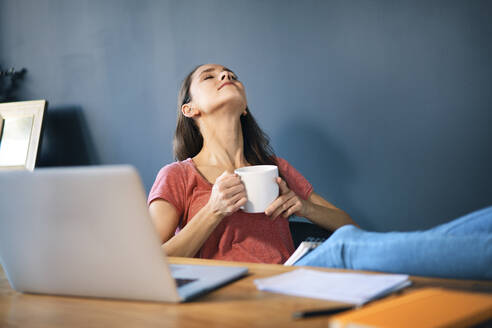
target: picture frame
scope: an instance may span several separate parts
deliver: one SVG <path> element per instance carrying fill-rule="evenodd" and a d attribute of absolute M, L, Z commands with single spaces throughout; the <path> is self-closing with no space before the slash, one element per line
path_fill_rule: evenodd
<path fill-rule="evenodd" d="M 46 100 L 35 100 L 29 101 L 4 103 L 0 103 L 0 170 L 13 169 L 17 169 L 34 170 L 42 131 L 42 127 L 47 103 Z"/>

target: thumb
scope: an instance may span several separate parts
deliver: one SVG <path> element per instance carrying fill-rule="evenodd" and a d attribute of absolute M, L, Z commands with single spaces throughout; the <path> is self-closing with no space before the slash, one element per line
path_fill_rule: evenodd
<path fill-rule="evenodd" d="M 221 180 L 226 178 L 227 176 L 234 175 L 234 173 L 232 172 L 227 171 L 229 170 L 224 170 L 220 176 L 216 178 L 216 182 L 220 181 Z"/>
<path fill-rule="evenodd" d="M 276 182 L 277 182 L 279 186 L 280 194 L 284 194 L 290 191 L 290 190 L 287 185 L 287 184 L 282 178 L 278 177 L 277 176 Z"/>

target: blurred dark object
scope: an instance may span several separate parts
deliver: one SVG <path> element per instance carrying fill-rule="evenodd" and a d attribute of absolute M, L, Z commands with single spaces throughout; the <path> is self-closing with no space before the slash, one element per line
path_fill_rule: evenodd
<path fill-rule="evenodd" d="M 79 106 L 70 106 L 68 107 L 58 107 L 52 108 L 46 113 L 41 148 L 38 156 L 37 167 L 94 165 L 99 164 L 100 160 L 89 132 L 83 112 Z"/>
<path fill-rule="evenodd" d="M 295 248 L 299 246 L 301 242 L 305 240 L 309 237 L 319 238 L 323 238 L 325 239 L 330 237 L 333 232 L 324 229 L 314 224 L 307 222 L 293 221 L 289 221 L 289 225 Z"/>
<path fill-rule="evenodd" d="M 0 102 L 7 102 L 16 101 L 15 96 L 16 91 L 19 89 L 20 83 L 24 78 L 25 74 L 27 73 L 27 69 L 23 68 L 20 70 L 16 70 L 15 68 L 3 69 L 0 65 Z"/>

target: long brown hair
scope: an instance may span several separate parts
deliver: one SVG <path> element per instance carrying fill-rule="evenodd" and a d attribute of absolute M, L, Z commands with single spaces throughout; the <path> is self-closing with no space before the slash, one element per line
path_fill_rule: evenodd
<path fill-rule="evenodd" d="M 203 65 L 199 65 L 185 77 L 182 83 L 178 96 L 177 123 L 173 143 L 174 158 L 180 161 L 196 156 L 203 147 L 203 138 L 194 120 L 183 115 L 181 107 L 191 101 L 190 89 L 193 73 Z M 244 144 L 244 154 L 247 161 L 253 165 L 261 165 L 266 164 L 273 165 L 277 165 L 273 149 L 270 145 L 269 138 L 260 128 L 247 106 L 246 111 L 248 115 L 241 115 L 240 121 L 242 129 Z"/>

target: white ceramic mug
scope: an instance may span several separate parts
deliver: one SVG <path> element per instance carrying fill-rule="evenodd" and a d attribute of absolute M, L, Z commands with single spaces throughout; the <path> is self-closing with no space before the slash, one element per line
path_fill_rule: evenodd
<path fill-rule="evenodd" d="M 253 166 L 249 166 L 236 169 L 234 172 L 239 175 L 245 186 L 248 201 L 241 208 L 244 212 L 251 213 L 259 213 L 264 212 L 267 208 L 279 195 L 279 188 L 276 179 L 278 176 L 278 170 L 277 166 L 271 165 L 257 165 Z"/>

